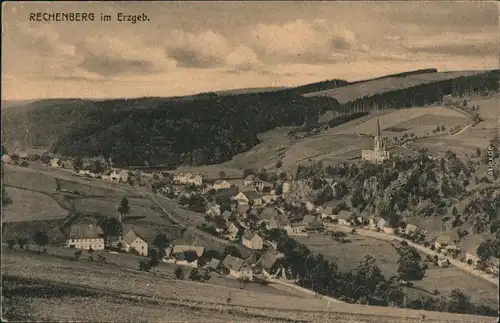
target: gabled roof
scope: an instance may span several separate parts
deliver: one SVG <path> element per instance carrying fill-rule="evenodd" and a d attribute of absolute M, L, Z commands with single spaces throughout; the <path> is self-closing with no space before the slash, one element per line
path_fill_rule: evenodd
<path fill-rule="evenodd" d="M 221 261 L 215 258 L 213 258 L 202 267 L 205 268 L 209 268 L 215 270 L 219 266 L 220 262 Z"/>
<path fill-rule="evenodd" d="M 322 214 L 331 215 L 333 211 L 333 208 L 330 206 L 325 207 L 322 211 Z"/>
<path fill-rule="evenodd" d="M 172 252 L 174 254 L 181 253 L 189 251 L 193 251 L 196 252 L 197 256 L 200 257 L 203 255 L 205 248 L 200 246 L 180 245 L 175 245 L 174 247 L 173 245 Z"/>
<path fill-rule="evenodd" d="M 252 174 L 248 175 L 245 179 L 245 181 L 254 181 L 256 179 L 255 175 Z"/>
<path fill-rule="evenodd" d="M 267 270 L 268 270 L 273 267 L 273 266 L 280 257 L 280 253 L 276 251 L 268 251 L 263 254 L 259 259 L 256 264 Z"/>
<path fill-rule="evenodd" d="M 223 265 L 227 268 L 238 272 L 239 271 L 242 269 L 246 261 L 240 258 L 234 257 L 230 255 L 227 255 L 223 261 Z"/>
<path fill-rule="evenodd" d="M 336 217 L 339 218 L 344 219 L 348 219 L 352 216 L 353 212 L 344 210 L 341 210 Z"/>
<path fill-rule="evenodd" d="M 232 214 L 232 212 L 231 212 L 227 210 L 223 212 L 221 216 L 227 221 Z"/>
<path fill-rule="evenodd" d="M 246 192 L 242 192 L 246 197 L 247 198 L 250 200 L 260 199 L 261 197 L 259 193 L 255 191 L 244 191 Z"/>
<path fill-rule="evenodd" d="M 279 215 L 279 213 L 277 209 L 273 207 L 265 207 L 260 214 L 260 218 L 263 220 L 265 220 L 269 221 Z"/>
<path fill-rule="evenodd" d="M 304 216 L 303 221 L 304 223 L 309 224 L 316 220 L 316 216 L 312 216 L 314 215 L 306 214 L 308 215 Z"/>
<path fill-rule="evenodd" d="M 228 188 L 224 188 L 217 190 L 217 192 L 215 195 L 218 197 L 232 197 L 236 196 L 239 192 L 239 188 L 235 186 Z"/>
<path fill-rule="evenodd" d="M 407 224 L 405 228 L 405 231 L 410 232 L 414 232 L 418 231 L 418 226 L 417 226 L 413 224 Z"/>
<path fill-rule="evenodd" d="M 314 221 L 309 224 L 309 228 L 314 229 L 320 229 L 324 227 L 324 226 L 323 222 L 318 219 L 315 219 Z"/>
<path fill-rule="evenodd" d="M 243 237 L 247 240 L 251 241 L 253 238 L 257 236 L 260 237 L 257 233 L 252 232 L 248 230 L 246 230 L 243 235 Z"/>
<path fill-rule="evenodd" d="M 100 238 L 103 233 L 103 231 L 98 225 L 92 224 L 75 224 L 70 227 L 69 238 L 72 239 L 91 239 Z"/>
<path fill-rule="evenodd" d="M 130 230 L 123 236 L 123 240 L 128 244 L 129 244 L 133 243 L 137 238 L 143 239 L 141 240 L 145 241 L 144 239 L 137 235 L 134 231 L 135 230 Z"/>

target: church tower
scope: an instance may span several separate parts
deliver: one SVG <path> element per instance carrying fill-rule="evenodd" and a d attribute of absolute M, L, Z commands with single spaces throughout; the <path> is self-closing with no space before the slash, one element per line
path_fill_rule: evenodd
<path fill-rule="evenodd" d="M 379 120 L 377 117 L 377 124 L 376 135 L 374 139 L 374 151 L 378 152 L 381 151 L 385 151 L 385 145 L 381 137 L 381 133 Z"/>

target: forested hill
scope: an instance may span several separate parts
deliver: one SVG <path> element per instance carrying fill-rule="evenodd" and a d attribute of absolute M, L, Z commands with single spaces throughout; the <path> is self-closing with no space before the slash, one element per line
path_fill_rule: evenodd
<path fill-rule="evenodd" d="M 443 95 L 455 93 L 461 95 L 469 91 L 485 92 L 494 86 L 498 87 L 498 72 L 487 72 L 480 74 L 441 81 L 428 81 L 423 85 L 415 81 L 397 92 L 392 88 L 377 92 L 375 96 L 361 89 L 346 93 L 355 100 L 340 105 L 340 98 L 325 96 L 304 97 L 303 93 L 339 87 L 339 90 L 356 86 L 342 80 L 332 80 L 310 84 L 304 86 L 262 93 L 248 93 L 232 95 L 221 95 L 211 92 L 190 96 L 174 98 L 146 98 L 93 101 L 89 100 L 45 100 L 2 111 L 2 143 L 17 141 L 31 147 L 50 148 L 52 152 L 68 156 L 98 156 L 111 157 L 116 166 L 170 165 L 175 166 L 182 164 L 196 165 L 218 163 L 229 160 L 236 154 L 246 151 L 258 143 L 257 134 L 281 126 L 299 126 L 307 122 L 316 121 L 320 115 L 329 110 L 347 114 L 361 111 L 368 112 L 378 107 L 400 108 L 440 102 Z M 403 74 L 400 82 L 407 82 Z"/>

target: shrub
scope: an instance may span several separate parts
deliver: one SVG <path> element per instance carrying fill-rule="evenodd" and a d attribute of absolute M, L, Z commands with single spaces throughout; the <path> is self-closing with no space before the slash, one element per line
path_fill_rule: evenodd
<path fill-rule="evenodd" d="M 182 268 L 178 266 L 175 270 L 174 274 L 177 279 L 182 280 L 184 279 L 184 272 Z"/>

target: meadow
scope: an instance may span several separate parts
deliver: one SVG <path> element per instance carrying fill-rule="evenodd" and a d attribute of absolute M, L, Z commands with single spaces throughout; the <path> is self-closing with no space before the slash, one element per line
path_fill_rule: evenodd
<path fill-rule="evenodd" d="M 67 217 L 68 211 L 62 208 L 54 199 L 47 195 L 40 193 L 16 188 L 10 187 L 5 187 L 6 193 L 12 201 L 12 203 L 2 209 L 2 221 L 6 223 L 11 222 L 33 221 L 48 220 L 63 219 Z"/>
<path fill-rule="evenodd" d="M 122 269 L 104 264 L 56 259 L 50 259 L 45 255 L 9 251 L 4 254 L 2 265 L 4 302 L 4 311 L 12 315 L 23 308 L 30 309 L 21 312 L 33 319 L 68 320 L 109 319 L 120 321 L 134 318 L 140 321 L 155 320 L 185 319 L 196 322 L 200 322 L 195 316 L 205 310 L 211 312 L 202 321 L 210 320 L 249 322 L 256 319 L 267 322 L 368 322 L 419 322 L 424 312 L 426 316 L 426 322 L 490 322 L 491 318 L 473 316 L 349 304 L 335 304 L 315 298 L 303 298 L 245 290 L 189 281 L 174 280 L 152 274 Z M 50 296 L 41 299 L 36 295 L 41 293 Z M 137 313 L 129 317 L 132 312 Z"/>

